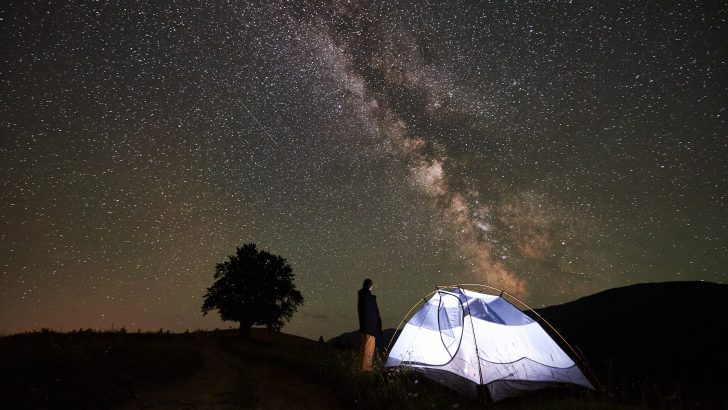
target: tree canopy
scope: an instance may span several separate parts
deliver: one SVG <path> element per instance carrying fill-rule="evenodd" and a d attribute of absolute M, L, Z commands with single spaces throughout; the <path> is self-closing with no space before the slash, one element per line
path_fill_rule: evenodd
<path fill-rule="evenodd" d="M 279 331 L 303 303 L 304 299 L 301 293 L 296 289 L 292 269 L 285 259 L 263 250 L 258 250 L 255 243 L 250 243 L 237 248 L 236 254 L 228 256 L 227 260 L 216 264 L 213 285 L 207 289 L 202 307 L 203 316 L 212 310 L 218 310 L 221 320 L 239 322 L 241 332 L 247 336 L 253 326 L 264 326 L 269 329 Z"/>

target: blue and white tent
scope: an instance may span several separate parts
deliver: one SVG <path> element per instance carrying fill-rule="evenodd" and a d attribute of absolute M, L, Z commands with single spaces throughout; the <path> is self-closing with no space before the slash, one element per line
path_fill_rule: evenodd
<path fill-rule="evenodd" d="M 420 373 L 429 378 L 472 397 L 479 397 L 480 386 L 486 386 L 490 400 L 496 401 L 525 392 L 567 383 L 583 386 L 590 389 L 594 388 L 577 365 L 537 322 L 503 298 L 504 291 L 497 296 L 473 291 L 459 286 L 438 289 L 407 322 L 389 352 L 385 368 L 406 367 Z"/>

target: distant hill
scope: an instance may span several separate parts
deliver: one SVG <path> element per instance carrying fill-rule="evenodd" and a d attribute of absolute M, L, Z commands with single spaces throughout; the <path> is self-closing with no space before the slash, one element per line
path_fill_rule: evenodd
<path fill-rule="evenodd" d="M 560 305 L 537 309 L 538 313 L 556 328 L 571 344 L 579 349 L 598 373 L 605 375 L 629 376 L 638 379 L 646 377 L 663 382 L 702 379 L 709 383 L 728 380 L 724 369 L 728 368 L 728 353 L 723 335 L 728 331 L 728 285 L 705 282 L 666 282 L 639 284 L 608 290 Z"/>
<path fill-rule="evenodd" d="M 537 313 L 548 322 L 576 349 L 581 352 L 604 384 L 618 379 L 621 383 L 627 379 L 640 383 L 645 380 L 658 384 L 697 383 L 706 388 L 720 389 L 728 384 L 728 377 L 725 371 L 728 367 L 728 350 L 723 335 L 728 334 L 728 285 L 705 282 L 687 282 L 640 283 L 638 284 L 604 291 L 564 304 L 537 309 Z M 327 343 L 341 348 L 356 349 L 360 346 L 359 332 L 350 332 L 331 339 Z M 395 329 L 386 329 L 384 337 L 377 340 L 379 349 L 383 351 L 395 333 Z"/>

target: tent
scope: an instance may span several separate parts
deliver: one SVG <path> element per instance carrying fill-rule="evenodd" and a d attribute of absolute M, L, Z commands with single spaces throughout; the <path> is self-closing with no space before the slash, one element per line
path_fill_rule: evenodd
<path fill-rule="evenodd" d="M 530 391 L 569 383 L 591 389 L 595 388 L 574 361 L 539 324 L 541 318 L 532 310 L 537 319 L 533 319 L 508 301 L 504 295 L 522 303 L 507 293 L 487 286 L 477 285 L 497 291 L 500 295 L 492 295 L 465 289 L 474 285 L 461 285 L 449 287 L 439 287 L 414 315 L 406 323 L 389 352 L 385 365 L 389 370 L 405 368 L 410 369 L 473 398 L 483 397 L 492 401 L 496 401 Z M 548 325 L 558 337 L 565 342 L 552 326 Z"/>

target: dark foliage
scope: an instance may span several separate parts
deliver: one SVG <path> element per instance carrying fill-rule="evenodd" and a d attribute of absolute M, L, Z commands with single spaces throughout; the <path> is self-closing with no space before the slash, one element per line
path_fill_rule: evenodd
<path fill-rule="evenodd" d="M 227 260 L 216 265 L 213 285 L 207 289 L 202 309 L 204 315 L 213 310 L 218 310 L 222 320 L 239 322 L 241 333 L 248 335 L 252 326 L 264 326 L 271 330 L 279 331 L 286 321 L 290 319 L 304 300 L 300 292 L 295 288 L 293 270 L 282 257 L 257 249 L 256 244 L 252 243 L 238 248 L 235 255 L 230 255 Z"/>

